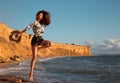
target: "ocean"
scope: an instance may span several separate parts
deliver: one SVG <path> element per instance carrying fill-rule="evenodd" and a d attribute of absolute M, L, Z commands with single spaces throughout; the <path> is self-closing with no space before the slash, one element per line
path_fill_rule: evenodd
<path fill-rule="evenodd" d="M 37 59 L 36 64 L 34 71 L 34 80 L 35 82 L 52 83 L 120 83 L 120 55 L 100 55 L 98 56 L 85 56 L 65 57 L 53 58 L 41 59 Z M 27 61 L 22 62 L 18 65 L 17 66 L 7 67 L 3 69 L 0 69 L 0 75 L 13 75 L 27 79 L 29 79 L 29 74 L 30 60 L 25 60 Z"/>

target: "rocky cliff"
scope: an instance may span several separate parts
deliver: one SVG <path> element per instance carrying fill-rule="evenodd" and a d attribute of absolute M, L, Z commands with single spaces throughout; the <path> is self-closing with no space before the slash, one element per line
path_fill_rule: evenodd
<path fill-rule="evenodd" d="M 5 24 L 4 23 L 0 23 L 0 58 L 11 58 L 9 57 L 19 56 L 24 57 L 31 56 L 31 52 L 32 54 L 31 49 L 30 43 L 32 36 L 32 35 L 25 33 L 23 34 L 22 39 L 20 43 L 16 43 L 9 40 L 9 38 L 10 32 L 14 30 L 15 29 L 13 29 L 9 27 Z M 44 57 L 59 56 L 77 56 L 75 55 L 80 56 L 86 56 L 84 55 L 90 56 L 91 54 L 91 48 L 88 46 L 74 45 L 68 44 L 52 43 L 52 46 L 48 48 L 41 50 L 38 51 L 38 56 Z"/>

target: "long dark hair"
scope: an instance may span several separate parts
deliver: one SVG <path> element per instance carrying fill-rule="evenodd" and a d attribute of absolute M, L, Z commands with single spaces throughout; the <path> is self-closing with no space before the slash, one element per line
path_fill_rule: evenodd
<path fill-rule="evenodd" d="M 36 21 L 38 18 L 38 16 L 41 12 L 43 14 L 43 18 L 40 22 L 40 24 L 42 24 L 46 26 L 50 24 L 51 20 L 50 21 L 50 16 L 49 12 L 48 12 L 44 10 L 40 10 L 42 11 L 38 11 L 36 15 Z"/>

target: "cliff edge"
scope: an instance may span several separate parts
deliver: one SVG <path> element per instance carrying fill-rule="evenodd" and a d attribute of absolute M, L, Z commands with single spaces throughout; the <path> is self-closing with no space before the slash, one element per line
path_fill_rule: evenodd
<path fill-rule="evenodd" d="M 11 32 L 11 31 L 15 30 L 9 27 L 5 24 L 4 23 L 0 23 L 0 59 L 4 58 L 8 59 L 6 58 L 13 59 L 19 57 L 24 57 L 24 58 L 32 55 L 30 42 L 32 37 L 32 35 L 30 34 L 24 33 L 22 37 L 22 39 L 20 43 L 16 43 L 9 40 L 9 36 Z M 91 56 L 91 50 L 90 46 L 75 45 L 69 44 L 68 44 L 52 43 L 52 46 L 48 48 L 38 51 L 38 56 L 43 57 L 61 56 Z"/>

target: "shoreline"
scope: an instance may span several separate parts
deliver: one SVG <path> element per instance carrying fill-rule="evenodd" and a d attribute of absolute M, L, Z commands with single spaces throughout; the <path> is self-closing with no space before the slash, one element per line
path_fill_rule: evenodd
<path fill-rule="evenodd" d="M 31 60 L 33 58 L 30 56 L 28 57 L 18 57 L 18 60 L 16 60 L 16 59 L 4 62 L 0 62 L 0 68 L 12 67 L 13 66 L 18 65 L 22 62 L 27 60 Z M 38 56 L 36 60 L 41 59 L 41 60 L 45 60 L 57 58 L 70 57 L 77 57 L 77 55 L 75 56 L 54 56 L 46 57 L 42 57 Z M 89 57 L 87 56 L 78 56 L 81 57 Z"/>
<path fill-rule="evenodd" d="M 10 62 L 0 63 L 0 68 L 12 67 L 13 66 L 19 65 L 20 62 L 16 61 L 12 61 Z"/>
<path fill-rule="evenodd" d="M 29 80 L 19 77 L 18 77 L 14 75 L 10 75 L 4 74 L 6 75 L 2 74 L 4 75 L 0 74 L 0 83 L 41 83 L 39 82 L 34 82 L 33 80 L 33 82 Z M 16 66 L 20 64 L 22 62 L 26 60 L 30 60 L 31 58 L 32 57 L 27 57 L 26 59 L 25 57 L 23 58 L 22 56 L 22 60 L 19 60 L 21 58 L 20 56 L 18 60 L 18 61 L 14 59 L 14 60 L 5 61 L 4 58 L 2 62 L 0 62 L 0 69 L 2 69 Z"/>
<path fill-rule="evenodd" d="M 0 74 L 0 83 L 5 83 L 3 82 L 8 83 L 42 83 L 40 82 L 33 82 L 35 81 L 32 82 L 26 79 L 19 77 L 14 76 L 16 75 L 9 75 L 5 74 L 7 75 L 2 74 L 4 75 Z M 19 65 L 20 63 L 26 60 L 31 60 L 31 56 L 27 57 L 24 57 L 23 59 L 23 56 L 21 61 L 13 60 L 8 61 L 4 62 L 1 62 L 0 65 L 0 69 L 8 68 L 11 67 Z M 45 58 L 41 57 L 36 58 L 38 59 L 45 60 L 56 58 L 66 57 L 64 56 L 60 56 L 62 57 L 57 56 L 59 57 L 55 56 L 57 57 L 54 56 L 52 57 L 43 57 Z M 21 58 L 21 57 L 20 56 L 20 58 Z"/>

